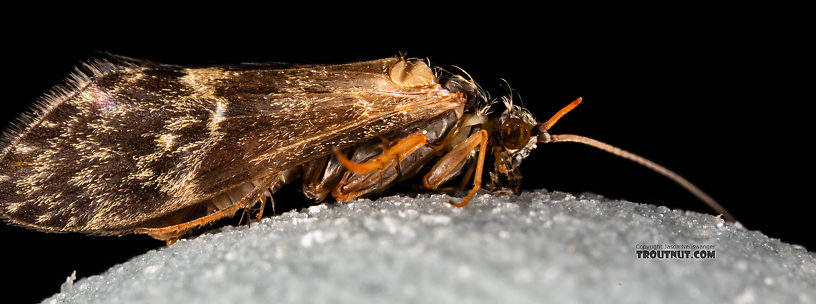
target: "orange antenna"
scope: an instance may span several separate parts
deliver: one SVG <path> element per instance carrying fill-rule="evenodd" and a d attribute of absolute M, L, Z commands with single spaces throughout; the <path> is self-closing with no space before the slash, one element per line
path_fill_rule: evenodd
<path fill-rule="evenodd" d="M 580 143 L 586 145 L 605 151 L 619 157 L 627 159 L 650 169 L 653 171 L 662 175 L 677 183 L 724 217 L 726 221 L 733 222 L 737 222 L 736 218 L 714 199 L 684 178 L 676 173 L 666 168 L 640 156 L 622 149 L 591 138 L 578 135 L 568 134 L 557 134 L 551 135 L 546 133 L 548 129 L 558 121 L 561 117 L 574 108 L 581 102 L 580 97 L 562 109 L 546 122 L 537 124 L 535 127 L 539 134 L 547 134 L 544 136 L 539 136 L 539 143 L 567 142 Z"/>
<path fill-rule="evenodd" d="M 555 114 L 548 120 L 546 122 L 537 124 L 536 127 L 538 134 L 543 133 L 547 131 L 565 115 L 576 107 L 582 102 L 582 98 L 580 97 L 575 100 L 560 110 Z"/>

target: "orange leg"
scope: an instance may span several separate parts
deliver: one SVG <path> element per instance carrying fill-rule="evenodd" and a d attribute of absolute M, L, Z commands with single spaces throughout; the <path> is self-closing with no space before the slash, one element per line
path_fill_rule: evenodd
<path fill-rule="evenodd" d="M 251 223 L 250 216 L 253 204 L 250 204 L 245 207 L 243 212 L 239 220 L 238 225 L 242 223 L 244 218 L 246 217 L 248 226 L 251 226 Z M 258 198 L 259 207 L 259 211 L 257 215 L 256 216 L 256 222 L 260 222 L 261 218 L 262 218 L 265 205 L 266 201 L 266 196 L 262 196 Z M 273 207 L 274 209 L 274 205 L 273 203 Z"/>
<path fill-rule="evenodd" d="M 439 160 L 430 171 L 429 173 L 424 176 L 423 181 L 425 187 L 433 189 L 437 189 L 441 184 L 445 182 L 451 173 L 458 168 L 461 163 L 465 161 L 473 149 L 480 145 L 482 138 L 487 136 L 487 131 L 481 131 L 472 135 L 456 146 Z"/>
<path fill-rule="evenodd" d="M 424 185 L 429 188 L 436 189 L 445 179 L 454 170 L 463 162 L 466 161 L 468 155 L 478 146 L 479 148 L 479 155 L 476 163 L 476 167 L 474 177 L 474 185 L 465 198 L 460 203 L 448 202 L 457 207 L 465 207 L 478 190 L 481 189 L 481 179 L 485 157 L 488 134 L 485 130 L 482 130 L 470 136 L 462 143 L 458 145 L 441 159 L 437 163 L 423 179 Z"/>
<path fill-rule="evenodd" d="M 266 202 L 266 197 L 262 196 L 263 197 L 259 198 L 260 205 L 258 214 L 256 216 L 256 222 L 260 222 L 261 218 L 262 218 Z M 273 210 L 274 208 L 274 201 L 273 203 Z"/>
<path fill-rule="evenodd" d="M 383 146 L 388 147 L 382 154 L 372 159 L 365 162 L 358 163 L 348 159 L 336 148 L 333 149 L 336 157 L 340 163 L 352 173 L 354 177 L 349 179 L 345 178 L 333 188 L 332 195 L 339 201 L 348 201 L 381 187 L 382 183 L 388 183 L 402 174 L 399 167 L 400 163 L 419 149 L 426 145 L 438 150 L 438 148 L 428 143 L 426 137 L 422 134 L 416 134 L 404 138 L 392 145 L 385 142 Z M 396 170 L 396 176 L 392 175 L 392 170 Z M 379 187 L 375 186 L 375 183 L 379 183 Z"/>
<path fill-rule="evenodd" d="M 463 175 L 462 181 L 460 183 L 456 188 L 459 192 L 460 191 L 464 190 L 467 186 L 468 182 L 475 171 L 475 167 L 476 167 L 474 163 L 471 163 L 468 168 Z"/>
<path fill-rule="evenodd" d="M 487 146 L 488 134 L 485 130 L 481 130 L 458 145 L 441 159 L 424 179 L 425 187 L 436 189 L 453 170 L 461 163 L 465 161 L 470 152 L 478 146 L 480 147 L 475 173 L 474 186 L 460 203 L 448 202 L 457 207 L 464 207 L 481 187 L 481 178 Z M 363 163 L 358 163 L 348 159 L 335 147 L 332 151 L 344 167 L 357 174 L 364 174 L 378 169 L 383 173 L 391 167 L 397 165 L 413 152 L 426 144 L 439 150 L 442 146 L 430 145 L 423 134 L 416 134 L 403 139 L 376 158 Z M 353 193 L 340 195 L 344 197 L 351 197 Z M 335 193 L 336 198 L 339 193 Z"/>
<path fill-rule="evenodd" d="M 168 246 L 172 244 L 183 236 L 200 227 L 211 224 L 220 219 L 234 215 L 238 210 L 251 207 L 258 197 L 262 197 L 262 193 L 267 187 L 263 185 L 271 185 L 275 179 L 281 178 L 279 174 L 271 174 L 263 180 L 256 187 L 237 202 L 225 208 L 208 215 L 186 222 L 169 226 L 154 228 L 135 228 L 133 232 L 147 234 L 156 239 L 166 241 Z"/>
<path fill-rule="evenodd" d="M 156 239 L 167 241 L 167 245 L 170 245 L 186 234 L 193 230 L 210 224 L 222 218 L 234 215 L 236 211 L 246 207 L 241 204 L 233 204 L 233 205 L 208 215 L 184 223 L 158 228 L 136 228 L 133 232 L 147 234 Z"/>
<path fill-rule="evenodd" d="M 333 152 L 342 165 L 356 174 L 364 174 L 374 170 L 383 169 L 400 162 L 412 153 L 424 145 L 429 144 L 423 134 L 418 134 L 407 137 L 389 148 L 382 154 L 376 158 L 363 163 L 357 163 L 345 157 L 338 148 L 334 147 Z"/>

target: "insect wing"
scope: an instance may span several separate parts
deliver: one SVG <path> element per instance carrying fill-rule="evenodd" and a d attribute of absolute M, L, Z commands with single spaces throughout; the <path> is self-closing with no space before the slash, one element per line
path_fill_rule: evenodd
<path fill-rule="evenodd" d="M 16 132 L 7 132 L 0 161 L 0 214 L 12 223 L 45 231 L 102 234 L 123 234 L 137 227 L 151 227 L 156 220 L 235 188 L 328 154 L 332 146 L 344 148 L 398 129 L 412 122 L 433 117 L 464 106 L 464 96 L 444 89 L 433 79 L 394 77 L 409 75 L 416 66 L 396 57 L 372 61 L 337 65 L 311 65 L 284 67 L 276 65 L 249 65 L 194 68 L 141 63 L 114 64 L 98 62 L 89 69 L 91 73 L 74 75 L 69 86 L 59 87 L 42 101 L 37 110 L 19 123 Z"/>

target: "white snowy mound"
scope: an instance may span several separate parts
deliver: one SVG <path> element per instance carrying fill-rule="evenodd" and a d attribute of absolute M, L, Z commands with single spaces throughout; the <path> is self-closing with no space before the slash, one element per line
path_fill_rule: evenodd
<path fill-rule="evenodd" d="M 229 227 L 149 252 L 97 275 L 63 286 L 63 292 L 46 299 L 46 303 L 524 303 L 811 303 L 816 301 L 816 255 L 799 246 L 786 244 L 711 216 L 591 196 L 575 197 L 565 193 L 540 191 L 514 196 L 477 195 L 467 208 L 457 209 L 446 203 L 447 196 L 387 197 L 374 201 L 360 199 L 349 204 L 326 204 L 269 218 L 250 226 Z"/>

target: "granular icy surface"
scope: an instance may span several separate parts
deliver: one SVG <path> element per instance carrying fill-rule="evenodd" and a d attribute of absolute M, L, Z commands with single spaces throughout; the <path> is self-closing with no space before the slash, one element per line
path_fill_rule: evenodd
<path fill-rule="evenodd" d="M 451 208 L 444 195 L 420 195 L 415 198 L 394 196 L 375 200 L 358 200 L 348 204 L 326 204 L 265 219 L 250 226 L 229 227 L 177 242 L 169 247 L 151 251 L 98 275 L 63 284 L 62 292 L 44 301 L 50 303 L 508 303 L 813 303 L 816 299 L 816 254 L 723 221 L 719 217 L 590 196 L 579 196 L 542 190 L 515 196 L 477 195 L 467 208 Z M 656 244 L 665 249 L 706 253 L 708 258 L 658 258 L 638 258 L 637 250 L 652 250 Z"/>

